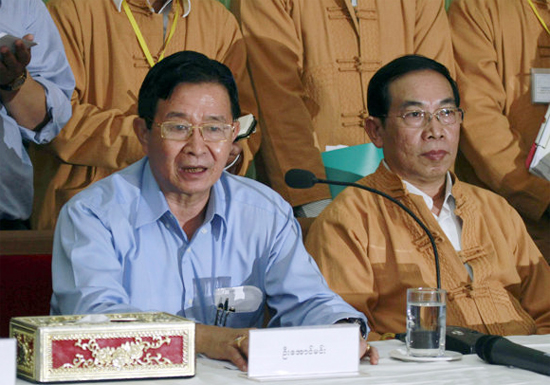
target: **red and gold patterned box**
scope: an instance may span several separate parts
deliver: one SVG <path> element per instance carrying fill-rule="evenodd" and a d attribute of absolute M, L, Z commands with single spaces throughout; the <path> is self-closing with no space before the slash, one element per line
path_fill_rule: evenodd
<path fill-rule="evenodd" d="M 38 382 L 69 382 L 111 379 L 129 379 L 159 377 L 186 377 L 195 375 L 195 326 L 194 322 L 166 313 L 126 313 L 89 316 L 78 315 L 65 316 L 15 317 L 10 321 L 10 336 L 17 340 L 17 372 L 19 377 Z"/>

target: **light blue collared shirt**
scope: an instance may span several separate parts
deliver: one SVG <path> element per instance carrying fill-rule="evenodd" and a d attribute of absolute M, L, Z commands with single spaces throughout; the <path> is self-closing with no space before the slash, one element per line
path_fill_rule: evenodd
<path fill-rule="evenodd" d="M 315 263 L 304 248 L 301 231 L 289 204 L 271 189 L 253 180 L 224 173 L 212 188 L 204 222 L 189 240 L 179 226 L 150 170 L 148 159 L 144 158 L 131 166 L 96 183 L 73 198 L 62 209 L 55 232 L 52 268 L 53 278 L 52 314 L 71 314 L 146 311 L 163 311 L 183 316 L 205 324 L 215 324 L 216 308 L 214 298 L 215 289 L 248 286 L 259 288 L 260 301 L 253 311 L 230 313 L 226 325 L 232 327 L 262 327 L 265 303 L 273 313 L 268 326 L 289 326 L 331 324 L 343 318 L 366 318 L 329 289 Z"/>
<path fill-rule="evenodd" d="M 31 48 L 31 61 L 27 67 L 28 73 L 45 88 L 46 96 L 46 107 L 51 120 L 40 130 L 35 132 L 19 125 L 8 113 L 0 100 L 0 219 L 28 219 L 31 213 L 33 194 L 33 168 L 25 146 L 25 142 L 46 143 L 52 140 L 71 117 L 71 107 L 70 100 L 75 84 L 58 31 L 42 1 L 38 0 L 0 0 L 0 32 L 20 37 L 30 33 L 34 35 L 34 41 L 39 44 Z"/>

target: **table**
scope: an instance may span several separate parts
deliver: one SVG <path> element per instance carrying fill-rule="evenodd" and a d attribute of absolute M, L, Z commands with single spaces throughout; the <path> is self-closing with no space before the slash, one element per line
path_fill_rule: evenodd
<path fill-rule="evenodd" d="M 358 384 L 374 385 L 379 384 L 473 384 L 477 385 L 492 384 L 504 385 L 511 384 L 550 384 L 550 377 L 520 369 L 488 364 L 483 361 L 476 355 L 464 355 L 461 361 L 427 363 L 403 362 L 395 360 L 389 357 L 389 352 L 397 348 L 402 348 L 404 344 L 396 340 L 375 342 L 371 344 L 379 349 L 381 358 L 379 365 L 372 366 L 366 362 L 361 362 L 360 369 L 361 375 L 356 377 L 307 380 L 292 380 L 275 382 L 284 385 L 305 385 L 313 382 L 317 385 Z M 181 378 L 94 382 L 93 384 L 108 385 L 211 385 L 257 384 L 259 382 L 248 380 L 240 371 L 227 369 L 225 363 L 204 358 L 197 358 L 196 377 L 185 379 Z M 539 336 L 513 336 L 508 338 L 513 342 L 550 353 L 550 334 Z M 28 385 L 32 383 L 17 378 L 16 385 Z"/>

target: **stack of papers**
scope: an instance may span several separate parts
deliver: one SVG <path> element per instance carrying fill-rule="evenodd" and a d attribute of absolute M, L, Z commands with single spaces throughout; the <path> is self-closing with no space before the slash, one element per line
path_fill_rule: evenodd
<path fill-rule="evenodd" d="M 549 106 L 536 139 L 531 149 L 526 161 L 526 166 L 531 173 L 535 175 L 550 181 L 550 106 Z"/>

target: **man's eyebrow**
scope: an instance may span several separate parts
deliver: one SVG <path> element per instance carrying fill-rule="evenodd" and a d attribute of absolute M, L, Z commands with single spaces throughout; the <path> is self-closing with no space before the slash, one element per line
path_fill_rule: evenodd
<path fill-rule="evenodd" d="M 167 113 L 165 117 L 168 118 L 178 118 L 187 119 L 188 117 L 189 116 L 185 113 L 174 111 Z"/>
<path fill-rule="evenodd" d="M 444 99 L 439 102 L 440 105 L 452 104 L 456 106 L 456 101 L 454 97 L 451 97 Z"/>
<path fill-rule="evenodd" d="M 402 109 L 410 107 L 417 107 L 421 108 L 424 107 L 424 103 L 418 101 L 412 100 L 408 101 L 404 101 L 400 106 L 401 110 Z M 440 100 L 438 103 L 440 106 L 451 104 L 456 105 L 456 101 L 455 101 L 454 97 L 451 97 Z"/>
<path fill-rule="evenodd" d="M 203 121 L 217 121 L 223 123 L 227 122 L 226 121 L 226 119 L 224 115 L 207 115 L 203 117 Z"/>

